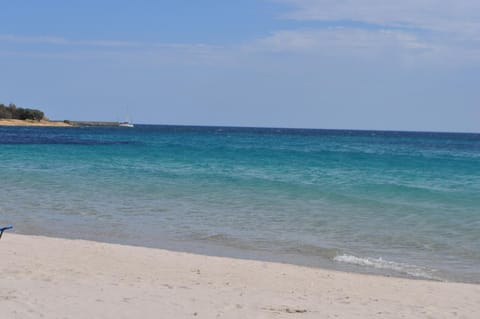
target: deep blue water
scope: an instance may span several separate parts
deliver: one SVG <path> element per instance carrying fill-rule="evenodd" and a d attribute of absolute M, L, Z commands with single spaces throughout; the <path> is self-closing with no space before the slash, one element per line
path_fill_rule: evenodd
<path fill-rule="evenodd" d="M 480 134 L 466 134 L 282 129 L 166 126 L 137 126 L 133 128 L 78 128 L 0 127 L 0 223 L 13 223 L 17 232 L 89 239 L 190 251 L 211 254 L 280 261 L 352 271 L 435 279 L 480 282 Z"/>

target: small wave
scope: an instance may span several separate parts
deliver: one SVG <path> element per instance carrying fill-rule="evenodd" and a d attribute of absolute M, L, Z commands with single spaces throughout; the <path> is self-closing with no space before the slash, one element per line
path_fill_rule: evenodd
<path fill-rule="evenodd" d="M 417 278 L 421 278 L 426 279 L 442 281 L 442 279 L 438 277 L 433 274 L 436 270 L 414 265 L 403 263 L 401 263 L 385 260 L 381 258 L 362 258 L 350 255 L 342 254 L 344 255 L 337 255 L 334 259 L 334 261 L 360 266 L 368 267 L 372 267 L 377 269 L 388 270 L 392 271 Z"/>
<path fill-rule="evenodd" d="M 234 239 L 227 235 L 218 233 L 216 234 L 214 234 L 206 236 L 201 237 L 200 240 L 212 241 L 225 242 L 233 241 Z"/>
<path fill-rule="evenodd" d="M 208 242 L 215 245 L 220 245 L 226 247 L 232 247 L 237 249 L 248 250 L 258 250 L 258 247 L 241 240 L 235 237 L 230 236 L 226 234 L 220 233 L 216 233 L 211 235 L 201 236 L 195 237 L 196 239 L 201 241 Z"/>
<path fill-rule="evenodd" d="M 295 246 L 291 246 L 281 249 L 282 252 L 306 256 L 318 256 L 330 259 L 330 260 L 335 257 L 338 253 L 338 250 L 333 248 L 318 247 L 318 246 L 306 244 L 300 244 L 302 245 Z"/>

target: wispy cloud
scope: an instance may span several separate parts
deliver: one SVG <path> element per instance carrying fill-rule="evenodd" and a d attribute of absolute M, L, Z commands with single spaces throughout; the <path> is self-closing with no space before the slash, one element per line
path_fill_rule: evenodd
<path fill-rule="evenodd" d="M 411 66 L 417 64 L 441 64 L 444 59 L 454 54 L 447 48 L 438 44 L 426 41 L 414 34 L 398 30 L 370 30 L 341 27 L 331 27 L 333 28 L 290 30 L 284 30 L 275 32 L 246 46 L 245 50 L 251 52 L 269 52 L 273 54 L 280 54 L 301 55 L 316 59 L 330 59 L 367 60 L 375 64 L 383 62 L 394 63 Z"/>
<path fill-rule="evenodd" d="M 281 51 L 301 51 L 308 52 L 329 51 L 348 50 L 354 54 L 364 50 L 374 50 L 381 51 L 387 49 L 424 50 L 432 49 L 432 47 L 418 39 L 415 35 L 400 31 L 384 30 L 365 30 L 341 27 L 334 28 L 299 30 L 286 30 L 275 32 L 270 36 L 264 38 L 257 41 L 257 47 L 264 50 Z"/>
<path fill-rule="evenodd" d="M 47 36 L 26 36 L 7 34 L 0 34 L 0 41 L 9 42 L 31 44 L 38 44 L 59 45 L 80 46 L 103 47 L 135 47 L 140 45 L 140 43 L 134 42 L 121 41 L 103 40 L 76 40 L 68 39 L 63 37 Z"/>
<path fill-rule="evenodd" d="M 331 0 L 272 0 L 289 6 L 290 10 L 282 14 L 281 19 L 295 20 L 299 22 L 319 21 L 334 26 L 343 25 L 344 28 L 326 27 L 310 30 L 287 30 L 275 32 L 261 41 L 266 48 L 269 44 L 273 50 L 297 50 L 301 51 L 330 49 L 340 54 L 357 54 L 361 52 L 375 56 L 379 51 L 409 58 L 423 57 L 422 62 L 437 62 L 448 59 L 448 63 L 480 63 L 478 53 L 480 49 L 480 2 L 467 0 L 448 1 L 438 0 Z"/>
<path fill-rule="evenodd" d="M 278 0 L 276 1 L 291 5 L 291 11 L 284 15 L 284 18 L 303 20 L 343 20 L 358 21 L 386 26 L 408 26 L 435 31 L 468 33 L 480 31 L 480 2 L 468 0 L 445 1 L 441 0 L 344 0 L 340 1 L 334 0 Z"/>
<path fill-rule="evenodd" d="M 3 55 L 36 56 L 61 58 L 61 57 L 77 59 L 86 58 L 105 58 L 141 60 L 149 61 L 154 64 L 171 63 L 179 62 L 182 63 L 208 63 L 214 61 L 218 61 L 225 60 L 225 53 L 230 50 L 223 46 L 198 43 L 164 43 L 132 41 L 101 40 L 81 39 L 69 39 L 64 37 L 52 36 L 30 36 L 6 34 L 0 34 L 0 43 L 26 44 L 35 46 L 22 47 L 16 45 L 12 48 L 0 50 Z M 58 47 L 58 50 L 44 50 L 44 48 Z M 61 50 L 61 48 L 68 48 L 68 50 Z M 74 48 L 79 50 L 70 50 Z"/>
<path fill-rule="evenodd" d="M 78 47 L 100 55 L 102 50 L 108 54 L 146 57 L 150 61 L 176 61 L 182 63 L 211 63 L 227 61 L 231 62 L 243 57 L 261 53 L 314 54 L 319 57 L 341 57 L 397 59 L 420 64 L 429 63 L 470 64 L 480 64 L 480 2 L 467 0 L 448 1 L 428 0 L 269 0 L 289 5 L 289 10 L 282 15 L 282 19 L 295 20 L 299 23 L 290 29 L 272 30 L 270 34 L 248 42 L 225 45 L 215 45 L 199 43 L 163 43 L 130 41 L 74 39 L 52 36 L 34 36 L 0 35 L 0 42 L 7 42 L 25 44 L 39 44 L 62 47 Z M 318 21 L 327 22 L 320 27 L 302 22 Z M 332 26 L 328 27 L 330 21 Z"/>

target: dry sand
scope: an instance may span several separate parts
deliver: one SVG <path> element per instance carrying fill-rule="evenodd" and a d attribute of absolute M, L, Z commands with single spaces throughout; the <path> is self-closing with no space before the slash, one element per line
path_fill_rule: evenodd
<path fill-rule="evenodd" d="M 26 120 L 6 119 L 0 119 L 0 126 L 51 126 L 62 127 L 66 127 L 73 126 L 69 124 L 62 121 L 49 121 L 45 120 L 37 121 Z"/>
<path fill-rule="evenodd" d="M 116 245 L 78 240 L 70 240 L 20 235 L 6 233 L 0 243 L 1 268 L 0 289 L 0 318 L 7 318 L 476 318 L 480 318 L 480 285 L 434 282 L 345 273 L 284 264 L 213 257 L 146 248 Z"/>

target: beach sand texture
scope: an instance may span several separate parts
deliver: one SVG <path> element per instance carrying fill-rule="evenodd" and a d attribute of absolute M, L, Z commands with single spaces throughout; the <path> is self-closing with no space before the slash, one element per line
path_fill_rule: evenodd
<path fill-rule="evenodd" d="M 24 120 L 10 119 L 0 119 L 0 126 L 38 126 L 59 127 L 69 127 L 73 125 L 71 125 L 62 121 L 49 121 L 45 120 L 37 121 Z"/>
<path fill-rule="evenodd" d="M 275 263 L 206 256 L 148 248 L 117 245 L 79 240 L 71 240 L 22 235 L 6 233 L 0 242 L 1 267 L 0 290 L 1 318 L 480 318 L 480 285 L 423 281 L 346 273 Z"/>

